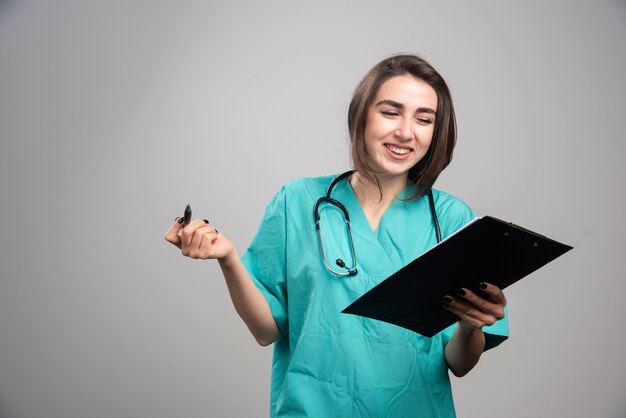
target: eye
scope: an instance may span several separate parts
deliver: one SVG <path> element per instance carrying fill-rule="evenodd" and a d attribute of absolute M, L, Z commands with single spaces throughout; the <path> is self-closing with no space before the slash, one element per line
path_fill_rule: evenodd
<path fill-rule="evenodd" d="M 390 117 L 394 117 L 400 115 L 397 112 L 393 111 L 381 111 L 381 113 L 385 116 Z"/>
<path fill-rule="evenodd" d="M 424 125 L 428 125 L 433 123 L 434 122 L 433 119 L 425 117 L 420 117 L 416 118 L 416 120 L 419 124 Z"/>

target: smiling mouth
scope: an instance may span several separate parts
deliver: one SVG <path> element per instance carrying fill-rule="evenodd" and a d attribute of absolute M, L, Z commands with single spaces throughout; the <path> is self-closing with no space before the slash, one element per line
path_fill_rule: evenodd
<path fill-rule="evenodd" d="M 385 144 L 385 147 L 388 149 L 393 153 L 397 155 L 405 155 L 411 152 L 413 150 L 410 148 L 405 148 L 390 144 Z"/>

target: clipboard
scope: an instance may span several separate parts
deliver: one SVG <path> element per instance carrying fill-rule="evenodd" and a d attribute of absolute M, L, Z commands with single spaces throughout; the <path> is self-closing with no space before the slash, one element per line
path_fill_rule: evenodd
<path fill-rule="evenodd" d="M 409 329 L 427 337 L 431 337 L 458 321 L 458 317 L 442 307 L 442 298 L 446 295 L 454 295 L 458 289 L 464 287 L 479 294 L 483 293 L 478 286 L 482 282 L 489 282 L 504 289 L 572 249 L 572 247 L 508 222 L 489 216 L 475 219 L 370 290 L 341 312 L 380 320 Z"/>

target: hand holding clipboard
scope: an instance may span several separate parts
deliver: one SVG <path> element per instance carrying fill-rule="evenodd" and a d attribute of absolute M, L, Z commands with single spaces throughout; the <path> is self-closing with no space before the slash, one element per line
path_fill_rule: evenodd
<path fill-rule="evenodd" d="M 415 331 L 427 337 L 431 337 L 456 322 L 459 318 L 441 306 L 441 300 L 446 295 L 456 293 L 457 289 L 464 288 L 480 294 L 480 283 L 488 282 L 504 289 L 573 248 L 531 231 L 493 217 L 486 216 L 474 220 L 364 294 L 341 312 L 359 315 L 388 322 Z"/>

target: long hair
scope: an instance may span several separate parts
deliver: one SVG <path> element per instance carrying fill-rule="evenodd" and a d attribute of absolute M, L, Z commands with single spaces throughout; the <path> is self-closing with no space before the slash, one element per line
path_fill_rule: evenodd
<path fill-rule="evenodd" d="M 356 88 L 348 109 L 348 125 L 351 144 L 351 152 L 354 168 L 381 187 L 373 169 L 368 164 L 368 157 L 364 139 L 365 128 L 369 109 L 379 89 L 384 82 L 394 77 L 404 75 L 411 75 L 429 84 L 435 91 L 438 98 L 433 136 L 429 149 L 422 159 L 409 170 L 408 177 L 409 184 L 415 185 L 415 191 L 410 195 L 409 200 L 418 199 L 430 189 L 441 172 L 447 167 L 451 160 L 454 147 L 456 143 L 456 120 L 450 91 L 441 75 L 426 61 L 416 55 L 395 55 L 378 63 L 365 75 Z"/>

